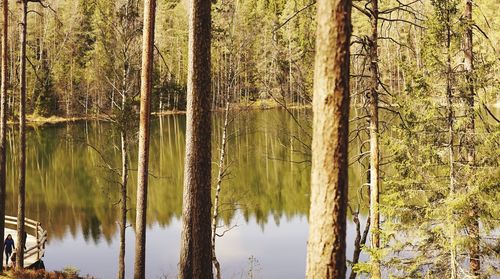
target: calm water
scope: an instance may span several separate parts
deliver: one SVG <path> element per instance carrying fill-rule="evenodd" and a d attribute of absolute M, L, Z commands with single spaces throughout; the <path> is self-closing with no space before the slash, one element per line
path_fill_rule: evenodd
<path fill-rule="evenodd" d="M 300 141 L 308 143 L 308 138 L 287 113 L 280 110 L 242 112 L 231 125 L 228 156 L 231 175 L 222 185 L 223 208 L 221 225 L 234 228 L 217 241 L 217 251 L 223 274 L 227 278 L 303 278 L 305 273 L 306 243 L 308 230 L 307 217 L 309 205 L 309 169 L 307 150 Z M 44 261 L 47 268 L 59 270 L 69 266 L 77 267 L 82 275 L 90 274 L 99 278 L 116 278 L 119 241 L 117 220 L 119 212 L 117 205 L 118 177 L 106 168 L 106 164 L 120 168 L 119 136 L 109 123 L 97 122 L 84 122 L 75 124 L 63 124 L 30 129 L 28 136 L 27 189 L 27 217 L 40 220 L 49 233 L 49 240 Z M 147 278 L 176 278 L 179 251 L 185 129 L 185 117 L 180 114 L 155 118 L 152 124 L 151 149 L 151 171 L 148 207 L 147 256 Z M 17 201 L 14 197 L 17 179 L 16 134 L 12 130 L 9 135 L 9 163 L 7 213 L 14 216 Z M 131 157 L 132 169 L 129 191 L 130 199 L 129 223 L 134 225 L 135 211 L 136 147 L 132 145 Z M 134 250 L 134 230 L 127 228 L 127 279 L 132 277 Z M 216 114 L 213 120 L 215 132 L 213 136 L 214 161 L 218 161 L 217 143 L 220 142 L 221 116 Z M 360 187 L 359 170 L 351 168 L 350 187 Z M 348 244 L 348 258 L 352 257 L 352 245 L 354 237 L 354 226 L 349 221 Z M 309 112 L 297 111 L 295 116 L 307 126 Z M 356 196 L 356 191 L 350 190 L 350 196 Z M 214 163 L 214 173 L 218 170 Z"/>

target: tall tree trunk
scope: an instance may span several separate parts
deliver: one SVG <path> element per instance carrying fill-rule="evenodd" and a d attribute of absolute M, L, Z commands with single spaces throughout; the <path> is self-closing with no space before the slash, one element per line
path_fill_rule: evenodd
<path fill-rule="evenodd" d="M 380 182 L 379 176 L 380 172 L 379 156 L 379 115 L 378 106 L 379 102 L 378 91 L 378 41 L 378 0 L 371 0 L 372 11 L 371 24 L 372 31 L 369 48 L 370 68 L 370 95 L 369 99 L 370 133 L 370 218 L 372 224 L 370 228 L 371 232 L 371 248 L 377 251 L 380 247 L 380 238 L 379 234 L 380 228 L 379 198 Z M 377 279 L 381 278 L 380 263 L 378 256 L 372 257 L 371 278 Z"/>
<path fill-rule="evenodd" d="M 211 115 L 210 111 L 211 85 L 211 0 L 191 0 L 189 14 L 188 74 L 187 89 L 186 150 L 183 199 L 181 246 L 179 269 L 179 278 L 213 278 L 211 239 Z"/>
<path fill-rule="evenodd" d="M 476 160 L 475 155 L 476 151 L 475 144 L 475 112 L 474 108 L 475 104 L 474 76 L 473 51 L 472 11 L 472 0 L 466 0 L 465 11 L 464 16 L 467 21 L 467 28 L 465 33 L 464 44 L 465 60 L 464 62 L 466 78 L 466 97 L 468 124 L 466 128 L 467 143 L 467 159 L 468 165 L 471 171 L 475 169 Z M 470 221 L 468 225 L 468 231 L 471 242 L 469 249 L 470 265 L 470 274 L 477 278 L 480 274 L 480 243 L 478 213 L 477 204 L 473 202 L 470 214 Z"/>
<path fill-rule="evenodd" d="M 149 163 L 150 114 L 151 106 L 152 80 L 153 70 L 153 55 L 156 5 L 156 0 L 144 0 L 144 21 L 142 61 L 141 86 L 140 109 L 139 144 L 138 153 L 138 172 L 136 222 L 136 241 L 135 256 L 134 279 L 145 279 L 145 273 L 146 226 L 147 198 Z"/>
<path fill-rule="evenodd" d="M 349 48 L 351 32 L 351 0 L 317 0 L 317 25 L 313 107 L 314 114 L 313 127 L 311 185 L 311 204 L 309 220 L 309 236 L 307 252 L 307 259 L 306 278 L 345 278 L 346 268 L 345 246 L 348 181 L 348 131 L 350 98 L 349 93 L 349 71 L 350 53 Z"/>
<path fill-rule="evenodd" d="M 214 201 L 214 211 L 212 219 L 212 246 L 213 262 L 215 269 L 215 275 L 216 279 L 221 279 L 220 264 L 216 256 L 216 252 L 215 248 L 216 238 L 217 234 L 216 234 L 219 212 L 220 196 L 222 181 L 226 172 L 225 167 L 225 159 L 227 140 L 227 131 L 230 105 L 228 96 L 226 99 L 226 104 L 224 116 L 224 124 L 222 134 L 222 140 L 220 150 L 219 166 L 219 170 L 217 180 L 215 196 Z"/>
<path fill-rule="evenodd" d="M 125 239 L 127 216 L 127 194 L 128 172 L 128 154 L 127 139 L 127 135 L 126 131 L 122 128 L 121 135 L 121 151 L 122 159 L 121 198 L 121 205 L 120 212 L 121 210 L 120 235 L 120 241 L 119 264 L 119 274 L 118 279 L 125 279 Z"/>
<path fill-rule="evenodd" d="M 0 113 L 0 247 L 4 247 L 5 212 L 6 190 L 6 127 L 7 125 L 6 110 L 8 75 L 8 4 L 8 0 L 3 0 L 3 19 L 2 48 L 1 53 L 2 57 L 1 68 L 1 80 Z M 3 270 L 3 251 L 0 255 L 0 274 Z"/>
<path fill-rule="evenodd" d="M 125 120 L 122 116 L 122 123 L 120 123 L 121 145 L 122 164 L 121 181 L 121 205 L 120 212 L 121 216 L 120 227 L 120 243 L 119 262 L 118 279 L 125 279 L 125 249 L 126 245 L 125 241 L 127 221 L 127 198 L 128 170 L 128 155 L 127 132 Z M 122 103 L 121 110 L 124 115 L 126 108 L 127 96 L 126 83 L 128 79 L 128 71 L 127 66 L 124 71 L 123 84 Z"/>
<path fill-rule="evenodd" d="M 26 97 L 26 48 L 27 26 L 27 7 L 28 3 L 27 0 L 22 0 L 21 44 L 20 63 L 21 74 L 20 77 L 20 90 L 19 133 L 20 137 L 19 178 L 18 201 L 17 232 L 17 250 L 16 267 L 22 269 L 24 266 L 24 247 L 23 242 L 25 231 L 25 183 L 26 161 L 26 127 L 25 129 L 26 121 L 25 115 Z"/>

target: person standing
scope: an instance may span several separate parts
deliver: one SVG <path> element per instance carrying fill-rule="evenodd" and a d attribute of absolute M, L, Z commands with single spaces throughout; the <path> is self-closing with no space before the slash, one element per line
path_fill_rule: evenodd
<path fill-rule="evenodd" d="M 11 234 L 8 234 L 8 235 L 4 242 L 4 249 L 6 257 L 6 264 L 8 267 L 8 261 L 12 253 L 15 248 L 15 244 Z"/>
<path fill-rule="evenodd" d="M 25 230 L 23 237 L 23 245 L 25 251 L 26 249 L 26 244 L 27 238 L 28 236 L 26 231 Z"/>

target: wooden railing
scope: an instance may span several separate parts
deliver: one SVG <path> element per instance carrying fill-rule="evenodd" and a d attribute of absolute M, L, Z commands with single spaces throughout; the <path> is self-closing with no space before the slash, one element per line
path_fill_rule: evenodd
<path fill-rule="evenodd" d="M 26 247 L 24 254 L 24 258 L 25 260 L 32 256 L 36 255 L 36 262 L 40 260 L 44 255 L 45 249 L 45 245 L 47 241 L 47 231 L 42 228 L 40 222 L 27 218 L 25 218 L 25 229 L 27 234 L 33 233 L 31 235 L 35 236 L 36 240 L 36 246 Z M 15 228 L 17 228 L 17 217 L 9 216 L 5 216 L 5 225 L 14 225 Z M 18 240 L 18 245 L 21 245 L 21 241 Z"/>

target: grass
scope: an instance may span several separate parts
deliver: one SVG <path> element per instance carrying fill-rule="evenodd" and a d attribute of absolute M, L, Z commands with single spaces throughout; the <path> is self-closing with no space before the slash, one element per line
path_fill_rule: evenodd
<path fill-rule="evenodd" d="M 91 114 L 93 115 L 83 116 L 74 116 L 70 117 L 54 116 L 46 117 L 35 115 L 28 115 L 27 118 L 27 123 L 32 124 L 38 125 L 49 124 L 53 124 L 65 122 L 73 122 L 85 120 L 103 119 L 105 117 L 103 116 L 99 117 L 95 115 Z"/>

